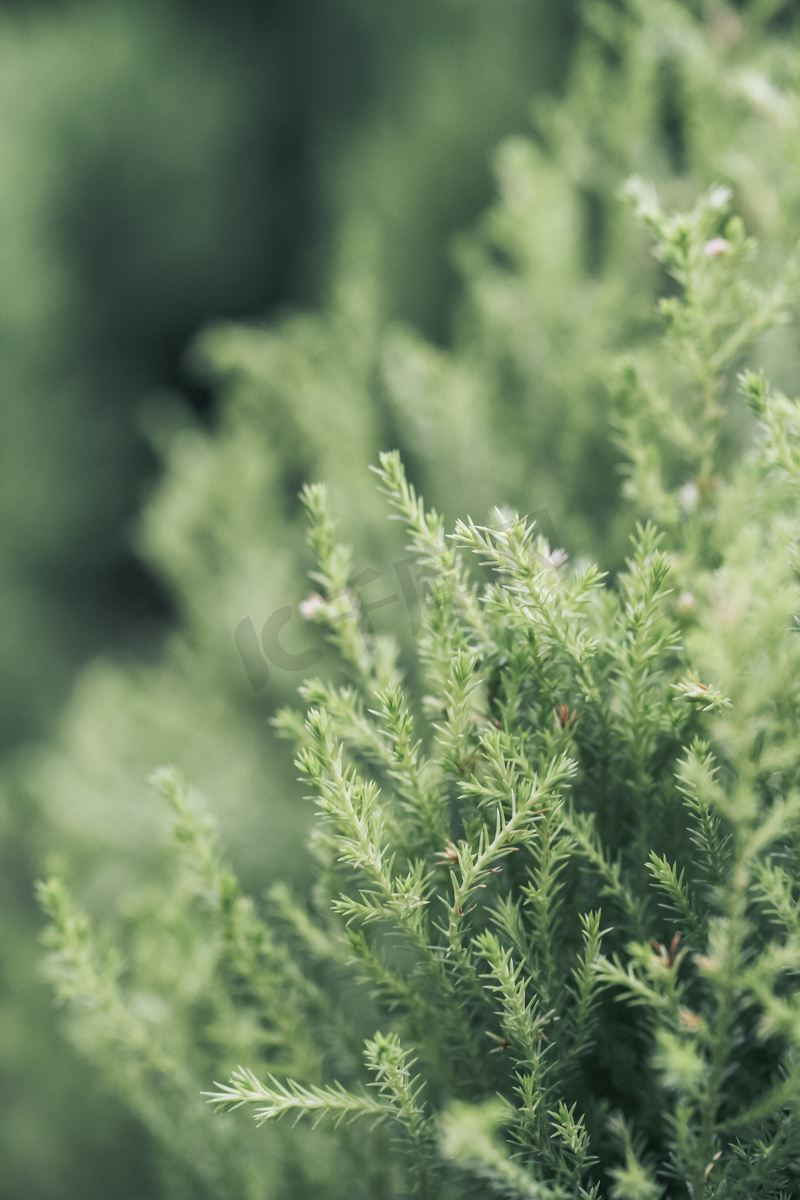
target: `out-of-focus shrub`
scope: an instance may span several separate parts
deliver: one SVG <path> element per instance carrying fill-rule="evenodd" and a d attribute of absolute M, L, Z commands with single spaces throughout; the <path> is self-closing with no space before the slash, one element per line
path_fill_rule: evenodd
<path fill-rule="evenodd" d="M 117 5 L 83 1 L 0 9 L 0 133 L 2 137 L 0 346 L 4 363 L 2 403 L 3 612 L 0 659 L 8 686 L 0 707 L 0 745 L 16 742 L 51 716 L 76 663 L 111 637 L 163 612 L 163 603 L 149 591 L 125 545 L 125 523 L 153 466 L 136 428 L 134 408 L 144 390 L 189 379 L 178 367 L 189 336 L 209 317 L 257 311 L 298 298 L 317 299 L 345 213 L 363 209 L 379 221 L 390 249 L 384 267 L 392 309 L 430 320 L 439 309 L 448 264 L 441 237 L 474 212 L 490 188 L 486 151 L 501 134 L 522 124 L 530 95 L 553 82 L 567 42 L 559 9 L 507 0 L 502 20 L 490 20 L 481 5 L 412 4 L 400 14 L 380 14 L 362 0 L 340 4 L 182 3 L 157 0 Z"/>
<path fill-rule="evenodd" d="M 264 179 L 264 168 L 242 172 L 242 160 L 255 141 L 252 86 L 238 78 L 231 54 L 218 52 L 208 30 L 188 28 L 164 4 L 116 5 L 80 4 L 0 14 L 0 137 L 2 141 L 0 347 L 4 366 L 0 400 L 3 523 L 0 550 L 4 618 L 0 639 L 0 661 L 6 685 L 0 709 L 0 736 L 6 745 L 35 730 L 52 711 L 76 662 L 137 616 L 136 600 L 126 609 L 126 591 L 138 582 L 120 534 L 148 461 L 136 430 L 134 407 L 143 389 L 154 384 L 166 358 L 210 310 L 249 306 L 261 295 L 248 269 L 255 246 L 265 272 L 270 267 L 261 247 L 268 223 L 245 194 Z"/>

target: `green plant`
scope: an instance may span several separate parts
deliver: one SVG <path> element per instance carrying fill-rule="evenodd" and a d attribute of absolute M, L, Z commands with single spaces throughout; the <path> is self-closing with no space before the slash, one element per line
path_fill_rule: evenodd
<path fill-rule="evenodd" d="M 313 611 L 337 645 L 343 676 L 304 681 L 305 716 L 286 708 L 275 721 L 298 745 L 297 765 L 316 803 L 316 883 L 307 905 L 276 884 L 262 917 L 222 863 L 211 827 L 174 771 L 154 777 L 174 813 L 174 845 L 163 888 L 144 899 L 130 926 L 127 972 L 99 946 L 57 879 L 42 887 L 62 996 L 92 1007 L 73 1018 L 91 1053 L 117 1070 L 136 1107 L 201 1188 L 244 1196 L 265 1194 L 264 1149 L 283 1194 L 303 1195 L 324 1176 L 327 1194 L 640 1198 L 666 1196 L 782 1197 L 800 1194 L 800 1024 L 794 982 L 800 963 L 797 899 L 800 848 L 797 503 L 799 404 L 773 392 L 758 373 L 735 375 L 745 344 L 785 318 L 797 271 L 791 260 L 775 288 L 759 286 L 751 242 L 724 189 L 714 188 L 688 213 L 664 215 L 652 191 L 635 181 L 628 190 L 675 287 L 661 305 L 664 344 L 619 362 L 614 389 L 618 437 L 630 465 L 627 489 L 641 516 L 627 567 L 611 582 L 594 566 L 569 567 L 526 519 L 500 513 L 493 526 L 458 520 L 451 536 L 410 486 L 397 453 L 381 455 L 378 478 L 424 577 L 423 621 L 414 649 L 420 685 L 404 686 L 400 651 L 389 636 L 363 634 L 351 552 L 338 542 L 324 487 L 303 490 L 321 595 Z M 223 1111 L 250 1105 L 269 1142 L 248 1142 L 241 1116 L 200 1118 L 195 1087 Z M 285 1113 L 321 1122 L 278 1138 Z"/>
<path fill-rule="evenodd" d="M 160 833 L 143 782 L 155 761 L 173 761 L 207 794 L 224 794 L 223 831 L 248 885 L 275 862 L 296 861 L 300 831 L 290 758 L 264 734 L 264 720 L 291 696 L 297 677 L 278 668 L 255 700 L 234 643 L 234 630 L 249 616 L 256 631 L 302 589 L 303 517 L 295 495 L 304 478 L 328 480 L 337 511 L 354 537 L 356 566 L 387 567 L 385 525 L 366 472 L 382 447 L 397 445 L 417 487 L 450 522 L 465 511 L 483 520 L 494 503 L 527 513 L 547 509 L 562 546 L 613 571 L 622 566 L 635 517 L 631 498 L 620 503 L 618 475 L 622 454 L 608 437 L 608 367 L 623 352 L 655 361 L 660 333 L 653 303 L 666 281 L 618 192 L 632 172 L 656 180 L 668 206 L 682 208 L 717 179 L 733 190 L 737 209 L 760 240 L 762 280 L 775 273 L 791 249 L 800 194 L 800 110 L 796 104 L 800 59 L 786 30 L 791 10 L 753 3 L 736 10 L 671 2 L 610 4 L 587 2 L 563 95 L 534 105 L 534 131 L 505 141 L 496 155 L 497 200 L 455 250 L 464 282 L 449 340 L 438 346 L 386 317 L 397 309 L 380 250 L 361 230 L 345 241 L 322 309 L 265 324 L 220 323 L 201 335 L 192 360 L 218 397 L 219 421 L 210 429 L 169 405 L 151 406 L 146 423 L 165 470 L 137 530 L 137 551 L 174 600 L 176 627 L 149 660 L 95 662 L 81 677 L 58 733 L 25 774 L 26 793 L 46 813 L 50 842 L 73 846 L 87 887 L 100 904 L 111 903 L 109 860 L 125 856 L 124 878 L 144 872 Z M 797 371 L 797 344 L 790 331 L 777 327 L 759 343 L 759 359 L 778 386 L 789 389 Z M 274 816 L 268 847 L 256 838 L 264 804 Z M 287 644 L 306 648 L 302 625 L 287 629 Z"/>
<path fill-rule="evenodd" d="M 154 401 L 147 424 L 164 462 L 164 482 L 147 504 L 136 546 L 174 599 L 175 629 L 146 660 L 97 663 L 82 677 L 55 743 L 2 772 L 4 1032 L 0 1086 L 15 1097 L 0 1123 L 1 1193 L 65 1197 L 105 1189 L 114 1137 L 105 1093 L 82 1085 L 73 1058 L 61 1061 L 45 988 L 33 981 L 31 878 L 52 845 L 72 862 L 73 886 L 90 912 L 125 913 L 168 867 L 156 851 L 164 823 L 143 782 L 154 762 L 173 761 L 214 801 L 241 885 L 256 892 L 280 871 L 303 894 L 308 867 L 300 851 L 310 811 L 299 799 L 289 756 L 265 731 L 264 718 L 293 691 L 296 676 L 273 668 L 268 687 L 253 698 L 232 634 L 245 616 L 261 621 L 300 595 L 303 518 L 294 496 L 303 478 L 329 479 L 335 508 L 355 540 L 354 564 L 385 566 L 390 551 L 365 468 L 384 445 L 399 445 L 413 482 L 450 522 L 460 512 L 484 521 L 492 504 L 550 513 L 561 545 L 614 571 L 622 564 L 635 510 L 672 529 L 704 492 L 690 485 L 671 498 L 688 435 L 663 417 L 694 390 L 667 384 L 672 360 L 660 361 L 653 297 L 670 284 L 617 193 L 631 171 L 653 179 L 671 210 L 719 179 L 762 246 L 756 274 L 776 276 L 796 234 L 800 189 L 797 14 L 791 3 L 583 2 L 566 74 L 546 31 L 572 22 L 571 4 L 407 2 L 388 15 L 369 2 L 258 6 L 271 65 L 265 69 L 248 3 L 111 6 L 82 0 L 32 13 L 15 4 L 3 18 L 7 180 L 0 205 L 17 234 L 5 243 L 3 493 L 12 516 L 3 530 L 3 660 L 6 735 L 42 725 L 79 658 L 106 636 L 97 615 L 78 607 L 75 584 L 95 590 L 115 559 L 113 524 L 135 471 L 119 464 L 128 434 L 105 408 L 111 393 L 123 408 L 159 371 L 143 352 L 200 320 L 213 295 L 228 312 L 259 296 L 315 294 L 341 227 L 354 211 L 377 217 L 379 254 L 343 254 L 322 311 L 268 324 L 221 324 L 202 338 L 194 359 L 219 398 L 213 429 Z M 485 145 L 515 127 L 496 155 L 497 201 L 455 248 L 462 285 L 452 327 L 445 232 L 471 218 L 489 184 Z M 606 436 L 608 358 L 630 355 L 617 371 L 620 408 L 635 462 L 622 506 L 616 486 L 620 452 Z M 797 336 L 777 327 L 758 343 L 758 360 L 781 387 L 797 386 Z M 196 1089 L 221 1069 L 199 1035 L 183 1042 Z M 747 431 L 725 396 L 720 458 L 727 472 Z M 674 442 L 661 472 L 651 473 L 647 445 L 665 428 Z M 235 44 L 244 29 L 261 105 L 254 106 Z M 153 998 L 177 987 L 142 970 L 143 1003 L 155 1021 Z M 521 120 L 528 93 L 559 78 L 564 87 Z M 658 411 L 637 429 L 625 413 L 625 392 Z M 130 1157 L 148 1178 L 142 1131 L 131 1123 Z M 278 157 L 255 207 L 248 179 Z M 385 318 L 398 315 L 423 323 L 437 345 Z M 694 531 L 697 552 L 720 553 L 703 521 Z M 177 1005 L 168 1039 L 200 1016 Z M 241 120 L 261 149 L 237 156 Z M 286 631 L 288 644 L 305 646 L 309 630 L 298 621 Z M 279 229 L 259 265 L 257 229 Z M 416 693 L 415 660 L 404 646 L 408 691 Z M 314 195 L 314 217 L 295 201 L 300 191 Z M 121 1163 L 132 1190 L 152 1191 Z M 91 1054 L 111 1073 L 99 1036 Z M 85 1098 L 80 1110 L 64 1101 L 78 1087 Z"/>

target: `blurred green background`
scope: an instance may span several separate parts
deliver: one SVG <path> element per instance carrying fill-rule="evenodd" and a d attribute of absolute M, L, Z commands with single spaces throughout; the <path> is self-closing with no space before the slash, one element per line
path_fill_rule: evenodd
<path fill-rule="evenodd" d="M 450 243 L 452 232 L 469 225 L 494 194 L 489 155 L 502 136 L 525 130 L 531 97 L 562 86 L 574 25 L 573 6 L 560 2 L 409 0 L 396 6 L 367 0 L 119 0 L 8 0 L 0 6 L 0 620 L 0 745 L 3 755 L 0 1053 L 0 1197 L 31 1199 L 163 1195 L 153 1142 L 67 1044 L 40 972 L 33 885 L 49 849 L 74 846 L 21 782 L 40 758 L 32 743 L 51 739 L 80 667 L 104 651 L 136 671 L 180 618 L 180 600 L 133 546 L 136 515 L 163 468 L 142 428 L 173 412 L 176 391 L 187 399 L 202 428 L 213 429 L 220 416 L 209 372 L 186 360 L 190 343 L 207 321 L 317 306 L 328 295 L 346 232 L 361 218 L 380 244 L 383 313 L 409 322 L 435 340 L 447 336 L 456 277 Z M 50 792 L 61 819 L 70 803 L 70 774 L 57 768 Z M 104 821 L 114 823 L 117 800 L 106 791 Z M 155 767 L 158 753 L 142 735 L 142 758 Z M 292 498 L 302 479 L 288 474 L 284 489 Z M 120 878 L 111 868 L 105 887 L 115 892 Z M 297 844 L 291 813 L 285 838 Z M 233 655 L 232 626 L 223 641 Z M 83 826 L 74 838 L 80 860 Z M 114 693 L 102 706 L 125 703 Z"/>
<path fill-rule="evenodd" d="M 531 94 L 558 81 L 568 42 L 569 6 L 503 1 L 502 20 L 478 3 L 379 5 L 351 0 L 336 3 L 154 2 L 135 3 L 14 3 L 0 9 L 2 280 L 2 558 L 3 620 L 0 653 L 5 684 L 0 725 L 5 746 L 31 733 L 52 716 L 78 661 L 169 609 L 130 554 L 125 528 L 156 468 L 137 430 L 137 401 L 155 386 L 178 386 L 212 420 L 211 395 L 183 363 L 190 339 L 209 318 L 261 313 L 320 300 L 344 217 L 356 211 L 375 215 L 386 247 L 387 294 L 394 311 L 441 335 L 455 276 L 447 252 L 448 235 L 470 221 L 491 195 L 489 152 L 504 133 L 524 128 Z"/>

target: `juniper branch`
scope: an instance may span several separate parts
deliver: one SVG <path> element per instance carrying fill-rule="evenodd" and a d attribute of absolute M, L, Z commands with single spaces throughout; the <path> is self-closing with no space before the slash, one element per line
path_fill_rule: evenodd
<path fill-rule="evenodd" d="M 349 1092 L 338 1083 L 327 1087 L 307 1086 L 291 1079 L 281 1083 L 270 1074 L 265 1085 L 248 1069 L 240 1066 L 233 1071 L 228 1084 L 214 1083 L 216 1091 L 203 1093 L 207 1100 L 220 1111 L 232 1111 L 246 1104 L 257 1105 L 252 1115 L 258 1125 L 290 1113 L 297 1119 L 313 1114 L 316 1123 L 324 1117 L 333 1116 L 337 1124 L 343 1120 L 353 1120 L 359 1117 L 369 1117 L 374 1123 L 394 1115 L 394 1108 L 384 1099 L 367 1094 Z"/>

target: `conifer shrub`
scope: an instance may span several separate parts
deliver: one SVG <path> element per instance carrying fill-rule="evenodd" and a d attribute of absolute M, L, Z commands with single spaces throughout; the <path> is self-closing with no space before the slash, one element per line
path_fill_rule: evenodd
<path fill-rule="evenodd" d="M 275 863 L 299 873 L 296 848 L 303 835 L 290 755 L 264 736 L 264 720 L 292 696 L 298 677 L 254 654 L 255 693 L 233 635 L 248 618 L 257 638 L 269 617 L 293 602 L 303 585 L 303 517 L 296 493 L 305 479 L 325 479 L 354 544 L 356 563 L 392 571 L 384 519 L 366 470 L 385 446 L 398 446 L 417 489 L 451 522 L 468 511 L 481 521 L 495 503 L 529 514 L 546 511 L 562 545 L 614 572 L 623 564 L 636 515 L 633 497 L 619 492 L 620 449 L 609 436 L 610 402 L 606 379 L 622 352 L 656 356 L 660 331 L 654 303 L 666 280 L 618 192 L 632 172 L 656 181 L 668 208 L 685 207 L 716 180 L 731 187 L 748 229 L 760 238 L 761 256 L 754 268 L 763 283 L 778 271 L 793 244 L 800 193 L 800 56 L 788 32 L 795 18 L 789 5 L 697 10 L 687 3 L 587 0 L 562 96 L 533 105 L 533 130 L 506 140 L 496 155 L 497 197 L 482 220 L 455 245 L 463 283 L 450 337 L 438 345 L 390 318 L 397 310 L 381 250 L 359 229 L 345 239 L 325 305 L 270 322 L 221 322 L 203 332 L 194 349 L 195 367 L 216 392 L 219 416 L 212 430 L 175 405 L 149 408 L 144 422 L 163 464 L 163 480 L 149 499 L 136 534 L 136 550 L 173 599 L 176 625 L 150 660 L 97 660 L 80 678 L 57 735 L 26 773 L 26 799 L 44 812 L 50 841 L 71 849 L 96 903 L 103 907 L 147 870 L 160 833 L 143 782 L 155 761 L 174 761 L 207 795 L 225 794 L 222 829 L 248 884 Z M 759 360 L 777 386 L 791 391 L 798 367 L 797 340 L 778 326 L 758 343 Z M 283 635 L 291 648 L 306 648 L 307 629 L 296 619 Z M 272 824 L 267 846 L 257 839 L 265 806 Z"/>
<path fill-rule="evenodd" d="M 607 569 L 623 559 L 632 510 L 651 512 L 664 528 L 694 502 L 691 487 L 666 511 L 658 493 L 619 511 L 616 450 L 606 437 L 608 357 L 633 346 L 652 357 L 657 325 L 652 294 L 664 285 L 617 193 L 620 180 L 634 170 L 657 180 L 666 203 L 682 206 L 714 179 L 735 188 L 736 206 L 762 243 L 761 278 L 776 272 L 796 235 L 799 182 L 797 13 L 790 3 L 744 0 L 735 6 L 626 0 L 582 4 L 581 32 L 563 95 L 535 105 L 532 130 L 503 144 L 496 158 L 498 200 L 456 250 L 465 289 L 452 337 L 441 287 L 429 295 L 431 259 L 443 260 L 440 233 L 473 210 L 487 176 L 478 162 L 485 142 L 520 122 L 519 89 L 541 87 L 548 50 L 529 55 L 531 31 L 562 20 L 568 6 L 504 0 L 502 14 L 445 0 L 386 15 L 357 0 L 318 13 L 372 76 L 356 103 L 332 109 L 326 74 L 304 49 L 326 42 L 310 6 L 291 8 L 296 29 L 311 31 L 292 53 L 274 52 L 305 101 L 294 143 L 332 229 L 356 208 L 377 212 L 385 246 L 377 268 L 337 270 L 332 302 L 321 313 L 262 326 L 220 325 L 202 340 L 197 359 L 218 390 L 220 425 L 211 432 L 162 411 L 149 423 L 164 456 L 165 484 L 149 504 L 138 548 L 167 584 L 180 616 L 154 663 L 96 664 L 82 679 L 58 739 L 19 786 L 19 773 L 3 769 L 3 1087 L 14 1096 L 0 1128 L 8 1195 L 86 1195 L 107 1189 L 110 1111 L 101 1094 L 92 1105 L 72 1059 L 62 1060 L 33 978 L 29 876 L 44 844 L 56 842 L 70 858 L 84 903 L 93 911 L 128 907 L 143 879 L 167 868 L 153 858 L 160 812 L 146 797 L 145 774 L 158 761 L 176 761 L 214 799 L 231 856 L 249 888 L 280 871 L 298 878 L 298 847 L 311 808 L 298 802 L 289 755 L 278 751 L 263 729 L 274 702 L 285 701 L 296 680 L 272 667 L 269 687 L 254 697 L 232 634 L 250 614 L 258 630 L 268 614 L 299 594 L 302 517 L 293 498 L 302 478 L 331 480 L 336 509 L 356 542 L 356 562 L 387 545 L 365 467 L 384 445 L 400 445 L 412 479 L 443 513 L 482 519 L 496 502 L 534 513 L 545 505 L 573 558 L 595 557 Z M 205 206 L 193 186 L 190 207 L 198 220 L 169 225 L 179 208 L 186 176 L 214 157 L 231 162 L 227 121 L 248 104 L 241 74 L 228 79 L 220 39 L 195 104 L 196 25 L 188 39 L 168 15 L 170 6 L 103 9 L 95 25 L 92 3 L 6 13 L 5 488 L 10 513 L 2 536 L 6 732 L 39 723 L 52 710 L 70 664 L 101 636 L 94 618 L 78 620 L 62 586 L 108 554 L 115 496 L 126 477 L 117 453 L 94 456 L 107 484 L 98 507 L 94 473 L 74 469 L 101 442 L 123 448 L 112 420 L 86 438 L 80 411 L 87 413 L 112 375 L 117 399 L 141 390 L 134 354 L 121 365 L 120 315 L 133 353 L 143 332 L 131 309 L 145 296 L 144 329 L 199 313 L 205 288 L 239 279 L 247 222 L 207 238 L 198 213 Z M 797 378 L 797 336 L 777 327 L 757 350 L 770 375 L 787 390 Z M 214 175 L 206 213 L 224 224 L 225 195 L 247 205 L 236 170 Z M 445 344 L 387 323 L 385 314 L 423 315 Z M 145 181 L 161 161 L 178 209 L 156 203 Z M 189 117 L 193 133 L 162 160 L 151 135 L 160 128 L 169 139 Z M 638 483 L 648 479 L 648 439 L 658 435 L 660 417 L 638 430 Z M 221 1073 L 195 1046 L 188 1090 Z M 125 90 L 143 85 L 154 118 L 143 128 Z M 73 253 L 72 235 L 89 232 L 95 249 L 87 274 Z M 220 32 L 227 43 L 238 4 L 220 9 Z M 738 435 L 734 407 L 722 433 L 730 457 Z M 220 269 L 195 272 L 197 244 Z M 92 205 L 81 202 L 81 179 L 92 181 Z M 165 980 L 144 989 L 149 997 L 170 992 Z M 81 1089 L 79 1114 L 62 1099 Z"/>
<path fill-rule="evenodd" d="M 58 876 L 43 885 L 52 969 L 78 1039 L 161 1141 L 174 1196 L 515 1196 L 535 1199 L 800 1196 L 799 876 L 800 590 L 797 555 L 800 407 L 744 366 L 744 347 L 788 318 L 798 267 L 791 259 L 768 288 L 761 285 L 755 247 L 723 186 L 710 189 L 689 212 L 664 213 L 653 189 L 634 179 L 626 189 L 671 284 L 660 304 L 663 338 L 617 361 L 613 385 L 615 429 L 628 463 L 626 489 L 639 518 L 626 566 L 614 577 L 546 542 L 532 521 L 500 509 L 488 525 L 459 519 L 450 533 L 409 483 L 397 452 L 381 454 L 377 474 L 392 517 L 402 522 L 419 592 L 419 627 L 410 649 L 365 627 L 351 550 L 340 542 L 324 486 L 303 489 L 316 587 L 308 610 L 338 650 L 338 668 L 301 684 L 304 711 L 284 708 L 274 722 L 297 746 L 297 766 L 316 807 L 313 889 L 301 898 L 275 879 L 264 902 L 249 899 L 226 864 L 212 823 L 178 771 L 159 770 L 151 781 L 172 811 L 173 835 L 162 873 L 112 936 L 94 930 Z"/>

